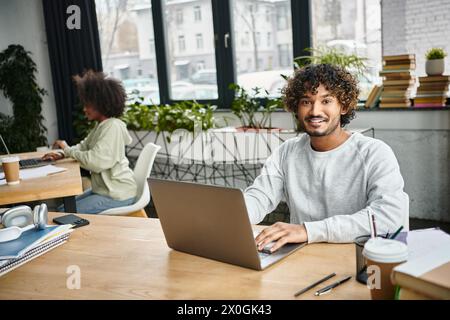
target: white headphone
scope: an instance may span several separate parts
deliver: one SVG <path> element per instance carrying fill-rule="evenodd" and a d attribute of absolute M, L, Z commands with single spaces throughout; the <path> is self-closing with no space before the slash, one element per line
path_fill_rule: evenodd
<path fill-rule="evenodd" d="M 45 203 L 35 206 L 33 210 L 29 207 L 24 205 L 14 207 L 0 214 L 0 223 L 4 225 L 4 229 L 0 229 L 0 242 L 4 242 L 14 240 L 20 237 L 23 232 L 33 229 L 43 229 L 46 227 L 48 218 L 48 210 L 46 205 Z"/>

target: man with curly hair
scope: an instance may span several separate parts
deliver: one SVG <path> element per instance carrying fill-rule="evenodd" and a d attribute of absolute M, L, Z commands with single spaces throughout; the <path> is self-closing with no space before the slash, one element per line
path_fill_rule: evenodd
<path fill-rule="evenodd" d="M 63 140 L 58 140 L 53 144 L 64 152 L 54 152 L 46 154 L 43 158 L 57 160 L 67 157 L 73 158 L 79 162 L 81 167 L 91 172 L 91 181 L 92 189 L 87 190 L 81 195 L 76 197 L 77 212 L 95 214 L 111 208 L 126 206 L 134 204 L 137 193 L 137 185 L 125 154 L 125 146 L 131 143 L 132 139 L 127 130 L 125 123 L 118 118 L 122 115 L 125 107 L 126 93 L 120 81 L 108 77 L 103 73 L 89 70 L 82 75 L 74 77 L 75 85 L 87 119 L 96 122 L 95 126 L 84 140 L 74 146 L 70 146 Z M 58 211 L 64 211 L 64 206 L 59 206 Z"/>
<path fill-rule="evenodd" d="M 409 196 L 403 191 L 404 183 L 397 160 L 391 148 L 382 141 L 349 131 L 344 128 L 354 117 L 359 92 L 355 78 L 344 69 L 326 64 L 307 66 L 296 71 L 283 90 L 283 100 L 287 109 L 295 114 L 301 127 L 306 134 L 286 141 L 268 158 L 260 174 L 245 192 L 245 199 L 251 222 L 255 224 L 261 222 L 267 214 L 274 210 L 282 199 L 286 200 L 290 210 L 290 224 L 278 222 L 262 231 L 255 239 L 259 250 L 272 243 L 271 251 L 274 252 L 286 243 L 317 242 L 329 242 L 338 243 L 351 242 L 360 235 L 370 234 L 368 211 L 372 212 L 376 219 L 377 234 L 392 232 L 407 221 L 409 214 Z"/>

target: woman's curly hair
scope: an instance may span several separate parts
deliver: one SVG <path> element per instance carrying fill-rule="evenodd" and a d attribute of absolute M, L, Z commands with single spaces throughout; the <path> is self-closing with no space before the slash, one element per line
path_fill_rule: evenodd
<path fill-rule="evenodd" d="M 105 73 L 89 70 L 80 75 L 82 76 L 77 75 L 73 77 L 77 90 L 80 101 L 84 105 L 92 105 L 93 108 L 106 117 L 120 117 L 123 113 L 125 107 L 126 93 L 120 81 L 116 79 L 107 77 Z"/>
<path fill-rule="evenodd" d="M 347 125 L 355 116 L 355 111 L 358 100 L 359 90 L 357 80 L 347 71 L 340 67 L 328 64 L 312 64 L 305 67 L 298 69 L 288 81 L 282 91 L 283 97 L 283 102 L 287 110 L 297 114 L 299 101 L 309 92 L 313 94 L 317 94 L 317 89 L 321 83 L 338 101 L 347 113 L 341 116 L 341 127 Z"/>

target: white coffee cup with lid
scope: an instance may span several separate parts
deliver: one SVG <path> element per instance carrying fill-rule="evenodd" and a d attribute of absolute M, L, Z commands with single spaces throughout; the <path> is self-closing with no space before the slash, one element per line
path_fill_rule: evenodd
<path fill-rule="evenodd" d="M 367 272 L 369 276 L 368 286 L 371 291 L 372 299 L 378 300 L 381 299 L 393 299 L 395 294 L 395 289 L 392 283 L 391 278 L 392 269 L 396 266 L 407 261 L 408 257 L 408 246 L 402 242 L 395 240 L 380 238 L 372 238 L 367 241 L 364 247 L 362 254 L 367 260 Z"/>

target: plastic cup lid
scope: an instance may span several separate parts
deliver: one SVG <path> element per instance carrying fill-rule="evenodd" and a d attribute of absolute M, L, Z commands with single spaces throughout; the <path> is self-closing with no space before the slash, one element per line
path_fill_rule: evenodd
<path fill-rule="evenodd" d="M 407 261 L 408 257 L 408 249 L 407 245 L 399 241 L 387 239 L 379 238 L 374 238 L 367 241 L 365 245 L 362 253 L 366 258 L 376 262 L 387 263 L 391 263 L 402 262 Z"/>
<path fill-rule="evenodd" d="M 0 159 L 0 162 L 3 163 L 8 163 L 17 162 L 21 159 L 20 158 L 16 156 L 11 156 L 13 157 L 4 157 Z"/>

